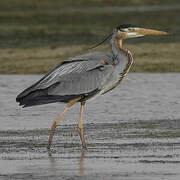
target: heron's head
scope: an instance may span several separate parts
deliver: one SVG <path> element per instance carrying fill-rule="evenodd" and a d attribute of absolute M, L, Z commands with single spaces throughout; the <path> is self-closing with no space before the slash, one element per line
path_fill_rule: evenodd
<path fill-rule="evenodd" d="M 147 29 L 134 26 L 136 25 L 124 24 L 126 25 L 121 25 L 116 28 L 117 34 L 119 38 L 124 39 L 137 37 L 141 37 L 147 35 L 166 35 L 169 33 L 165 32 L 151 29 Z"/>
<path fill-rule="evenodd" d="M 91 47 L 90 49 L 94 48 L 100 45 L 107 40 L 111 38 L 112 38 L 113 34 L 115 33 L 117 39 L 121 40 L 131 38 L 137 37 L 141 37 L 147 35 L 168 35 L 168 33 L 166 32 L 150 29 L 141 28 L 134 25 L 128 24 L 123 24 L 125 25 L 121 25 L 117 27 L 116 27 L 115 31 L 104 38 L 104 40 L 103 40 L 99 43 Z"/>

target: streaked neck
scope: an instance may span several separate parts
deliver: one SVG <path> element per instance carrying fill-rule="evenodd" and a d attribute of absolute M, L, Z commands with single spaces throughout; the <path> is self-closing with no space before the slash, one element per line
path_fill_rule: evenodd
<path fill-rule="evenodd" d="M 124 52 L 123 48 L 122 47 L 122 39 L 118 38 L 117 39 L 117 35 L 118 34 L 114 33 L 113 34 L 111 41 L 110 40 L 111 51 L 114 57 L 115 58 L 119 60 L 122 56 L 122 52 Z"/>

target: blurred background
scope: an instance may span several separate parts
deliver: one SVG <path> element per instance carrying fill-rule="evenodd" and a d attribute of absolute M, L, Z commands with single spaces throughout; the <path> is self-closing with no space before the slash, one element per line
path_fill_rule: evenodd
<path fill-rule="evenodd" d="M 112 31 L 117 26 L 123 24 L 133 24 L 141 27 L 152 28 L 172 33 L 168 36 L 164 37 L 151 37 L 137 38 L 128 40 L 124 43 L 124 47 L 129 49 L 135 57 L 135 63 L 131 71 L 134 72 L 180 72 L 180 42 L 180 1 L 178 0 L 117 0 L 67 0 L 1 0 L 0 5 L 0 74 L 15 74 L 45 73 L 48 71 L 60 61 L 79 54 L 88 52 L 87 48 L 96 43 L 102 40 L 104 36 Z M 90 51 L 98 50 L 105 51 L 109 48 L 107 42 L 104 45 L 96 49 Z"/>

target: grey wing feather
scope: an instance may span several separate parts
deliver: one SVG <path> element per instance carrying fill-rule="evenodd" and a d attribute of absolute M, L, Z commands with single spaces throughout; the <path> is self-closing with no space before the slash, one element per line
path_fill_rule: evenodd
<path fill-rule="evenodd" d="M 59 83 L 58 83 L 54 86 L 50 87 L 48 90 L 48 94 L 51 95 L 65 95 L 74 94 L 72 95 L 79 94 L 83 94 L 91 92 L 97 89 L 100 90 L 103 88 L 107 81 L 109 76 L 111 75 L 113 70 L 113 66 L 112 65 L 108 65 L 104 66 L 100 65 L 92 69 L 88 70 L 83 72 L 83 71 L 77 74 L 78 73 L 73 73 L 69 75 L 68 75 L 64 78 L 59 77 Z"/>
<path fill-rule="evenodd" d="M 63 62 L 46 75 L 36 83 L 30 87 L 20 94 L 17 98 L 20 98 L 27 95 L 32 92 L 38 90 L 48 89 L 48 95 L 62 95 L 81 94 L 90 92 L 96 89 L 102 89 L 106 81 L 113 71 L 113 65 L 110 64 L 112 60 L 113 59 L 109 56 L 103 53 L 95 52 L 97 53 L 89 53 L 84 55 L 78 56 Z M 108 64 L 110 65 L 103 65 L 100 60 L 105 60 L 110 63 Z"/>

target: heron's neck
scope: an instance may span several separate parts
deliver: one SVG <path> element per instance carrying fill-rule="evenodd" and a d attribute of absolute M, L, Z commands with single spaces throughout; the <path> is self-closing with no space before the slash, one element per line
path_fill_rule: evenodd
<path fill-rule="evenodd" d="M 122 49 L 122 39 L 118 39 L 117 41 L 117 45 L 119 49 Z"/>
<path fill-rule="evenodd" d="M 124 50 L 122 48 L 122 39 L 124 38 L 120 39 L 122 38 L 117 38 L 116 35 L 116 33 L 114 33 L 110 42 L 111 48 L 112 53 L 114 57 L 118 60 L 121 58 L 122 54 L 123 51 L 124 53 Z"/>
<path fill-rule="evenodd" d="M 126 38 L 120 38 L 116 36 L 118 34 L 114 33 L 113 34 L 112 38 L 110 42 L 111 46 L 111 50 L 113 55 L 114 60 L 116 60 L 115 63 L 116 61 L 115 66 L 116 64 L 116 69 L 119 73 L 120 77 L 119 78 L 118 83 L 120 83 L 122 79 L 126 76 L 129 71 L 131 67 L 133 62 L 133 58 L 130 52 L 131 51 L 124 50 L 122 47 L 122 40 Z M 118 60 L 118 64 L 117 62 Z"/>

